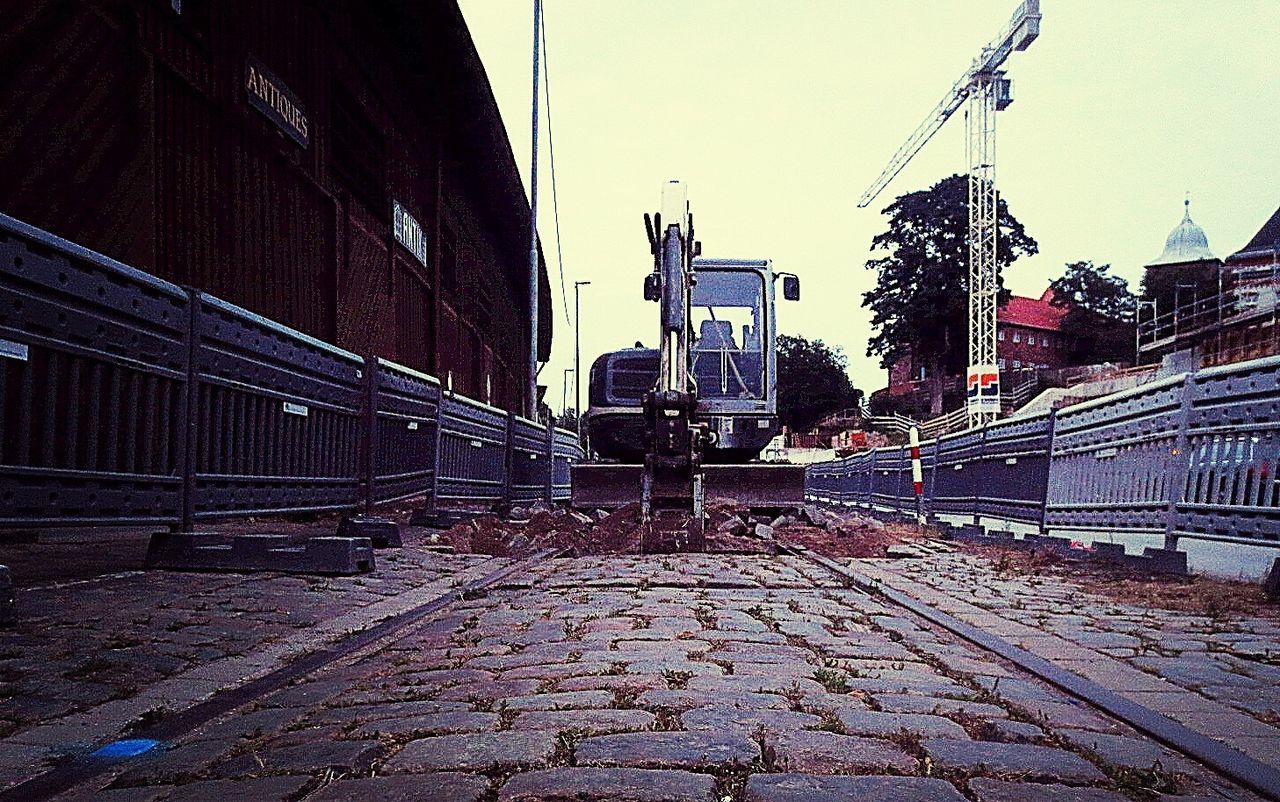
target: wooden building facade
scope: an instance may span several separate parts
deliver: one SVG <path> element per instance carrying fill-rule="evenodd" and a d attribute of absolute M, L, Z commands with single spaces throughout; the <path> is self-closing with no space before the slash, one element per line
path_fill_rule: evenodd
<path fill-rule="evenodd" d="M 529 204 L 483 67 L 454 0 L 270 0 L 37 0 L 8 9 L 0 28 L 0 211 L 175 283 L 189 285 L 361 355 L 379 355 L 438 376 L 456 391 L 509 410 L 523 408 L 528 343 L 527 281 Z M 541 263 L 539 337 L 542 360 L 551 348 L 550 292 Z"/>

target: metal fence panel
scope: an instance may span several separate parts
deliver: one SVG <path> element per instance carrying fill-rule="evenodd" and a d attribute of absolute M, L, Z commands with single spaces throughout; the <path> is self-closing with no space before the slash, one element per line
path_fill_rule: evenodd
<path fill-rule="evenodd" d="M 185 440 L 186 386 L 190 305 L 185 291 L 178 287 L 0 214 L 0 408 L 0 525 L 177 522 L 182 513 L 182 463 Z"/>
<path fill-rule="evenodd" d="M 976 509 L 976 490 L 983 443 L 982 430 L 972 429 L 938 438 L 936 449 L 936 464 L 933 494 L 930 500 L 930 507 L 935 514 L 973 514 Z"/>
<path fill-rule="evenodd" d="M 194 309 L 195 433 L 195 469 L 191 494 L 192 517 L 196 519 L 250 514 L 347 509 L 357 505 L 360 432 L 363 399 L 363 359 L 201 292 Z"/>
<path fill-rule="evenodd" d="M 549 431 L 546 426 L 520 417 L 514 417 L 511 432 L 511 471 L 510 492 L 512 501 L 525 503 L 543 498 L 547 490 L 551 466 L 549 456 Z"/>
<path fill-rule="evenodd" d="M 437 481 L 437 502 L 497 502 L 502 500 L 506 492 L 506 462 L 507 412 L 454 394 L 445 394 L 442 399 L 440 421 L 440 453 Z"/>
<path fill-rule="evenodd" d="M 571 466 L 581 461 L 584 456 L 577 433 L 557 428 L 553 432 L 552 495 L 554 501 L 564 501 L 571 498 Z"/>
<path fill-rule="evenodd" d="M 1109 529 L 1114 528 L 1153 532 L 1165 530 L 1170 498 L 1170 473 L 1177 445 L 1182 409 L 1184 376 L 1180 375 L 1058 411 L 1049 474 L 1045 522 L 1051 528 Z"/>
<path fill-rule="evenodd" d="M 1040 524 L 1048 479 L 1050 439 L 1052 435 L 1050 415 L 1045 415 L 996 421 L 987 426 L 981 454 L 975 466 L 975 492 L 978 514 L 1009 520 Z"/>
<path fill-rule="evenodd" d="M 431 493 L 434 489 L 438 427 L 441 391 L 439 382 L 433 377 L 383 359 L 370 360 L 372 389 L 372 415 L 369 420 L 372 427 L 369 437 L 371 479 L 367 490 L 371 503 L 393 501 Z"/>
<path fill-rule="evenodd" d="M 1187 382 L 1188 401 L 1185 437 L 1186 479 L 1176 490 L 1177 502 L 1171 528 L 1174 535 L 1271 542 L 1280 541 L 1280 486 L 1276 476 L 1280 455 L 1280 359 L 1268 358 L 1200 371 Z"/>

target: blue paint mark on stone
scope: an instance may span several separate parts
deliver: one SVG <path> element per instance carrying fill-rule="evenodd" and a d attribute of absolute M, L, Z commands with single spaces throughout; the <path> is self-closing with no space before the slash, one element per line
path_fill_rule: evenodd
<path fill-rule="evenodd" d="M 151 739 L 122 739 L 107 744 L 92 752 L 90 756 L 98 758 L 127 758 L 139 756 L 156 748 L 161 742 Z"/>

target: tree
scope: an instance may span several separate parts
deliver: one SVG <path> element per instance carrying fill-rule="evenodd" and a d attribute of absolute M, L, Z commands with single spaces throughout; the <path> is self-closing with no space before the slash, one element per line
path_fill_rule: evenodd
<path fill-rule="evenodd" d="M 801 336 L 779 335 L 777 342 L 778 409 L 781 422 L 793 430 L 809 430 L 822 418 L 834 412 L 859 405 L 863 394 L 854 388 L 846 370 L 847 360 L 839 348 L 833 349 L 820 340 L 811 341 Z"/>
<path fill-rule="evenodd" d="M 1137 299 L 1129 289 L 1127 281 L 1121 277 L 1109 275 L 1110 265 L 1094 265 L 1090 260 L 1067 264 L 1063 276 L 1051 282 L 1050 287 L 1053 292 L 1052 305 L 1069 308 L 1062 325 L 1062 332 L 1072 344 L 1071 360 L 1077 364 L 1091 364 L 1129 360 L 1134 356 L 1134 323 Z"/>
<path fill-rule="evenodd" d="M 878 272 L 876 288 L 863 295 L 862 305 L 871 310 L 874 335 L 869 341 L 867 355 L 880 357 L 882 367 L 888 368 L 901 358 L 910 357 L 916 365 L 923 366 L 930 393 L 930 410 L 933 415 L 941 414 L 944 377 L 959 374 L 967 367 L 968 266 L 968 177 L 954 174 L 928 189 L 901 195 L 884 211 L 889 217 L 889 228 L 872 240 L 872 252 L 881 256 L 868 260 L 865 266 Z M 1039 247 L 1000 199 L 997 211 L 997 279 L 1002 303 L 1009 295 L 1003 288 L 1002 272 L 1020 256 L 1035 254 Z"/>

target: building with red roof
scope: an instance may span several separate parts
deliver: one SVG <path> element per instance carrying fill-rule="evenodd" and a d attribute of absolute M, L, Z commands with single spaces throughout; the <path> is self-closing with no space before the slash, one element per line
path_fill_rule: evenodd
<path fill-rule="evenodd" d="M 997 312 L 997 353 L 999 366 L 1003 371 L 1033 368 L 1057 368 L 1070 366 L 1072 344 L 1061 328 L 1071 307 L 1052 305 L 1053 291 L 1047 288 L 1038 298 L 1013 295 Z M 920 382 L 927 378 L 924 367 L 916 364 L 909 355 L 894 363 L 889 370 L 889 395 L 898 396 L 916 392 Z"/>

